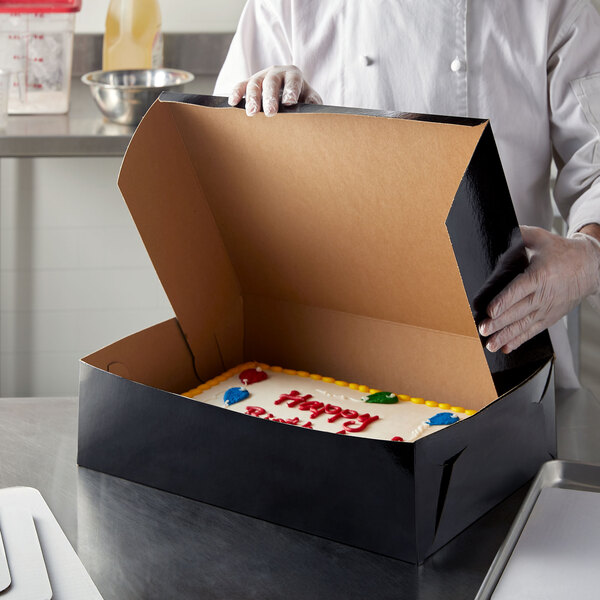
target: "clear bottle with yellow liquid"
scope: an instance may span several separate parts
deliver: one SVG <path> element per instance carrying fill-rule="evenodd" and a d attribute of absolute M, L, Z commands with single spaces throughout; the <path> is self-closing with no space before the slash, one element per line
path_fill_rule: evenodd
<path fill-rule="evenodd" d="M 103 48 L 103 70 L 159 68 L 163 66 L 163 45 L 161 25 L 161 14 L 158 0 L 111 0 L 107 14 Z"/>

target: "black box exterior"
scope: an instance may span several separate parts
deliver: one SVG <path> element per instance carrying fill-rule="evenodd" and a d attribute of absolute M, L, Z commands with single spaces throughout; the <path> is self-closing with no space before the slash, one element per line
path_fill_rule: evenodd
<path fill-rule="evenodd" d="M 422 561 L 533 476 L 544 461 L 556 456 L 552 365 L 550 361 L 520 387 L 463 422 L 412 443 L 352 438 L 252 418 L 139 384 L 84 363 L 81 364 L 78 461 L 80 465 L 293 528 L 414 563 Z"/>

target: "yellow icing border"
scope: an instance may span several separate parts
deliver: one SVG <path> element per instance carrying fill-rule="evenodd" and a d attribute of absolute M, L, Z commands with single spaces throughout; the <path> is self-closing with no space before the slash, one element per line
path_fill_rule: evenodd
<path fill-rule="evenodd" d="M 284 373 L 290 375 L 295 375 L 334 384 L 354 390 L 370 394 L 377 393 L 381 391 L 367 386 L 354 383 L 350 383 L 332 378 L 293 369 L 287 369 L 277 366 L 270 366 L 266 364 L 257 362 L 247 362 L 230 369 L 201 385 L 180 395 L 187 397 L 192 398 L 208 390 L 236 374 L 240 373 L 246 369 L 259 367 L 264 370 L 270 370 L 277 373 Z M 478 411 L 457 406 L 452 406 L 446 403 L 439 403 L 421 398 L 417 397 L 413 397 L 403 394 L 397 394 L 399 401 L 409 401 L 416 404 L 424 404 L 429 407 L 439 408 L 443 410 L 449 410 L 455 413 L 463 413 L 470 416 Z"/>

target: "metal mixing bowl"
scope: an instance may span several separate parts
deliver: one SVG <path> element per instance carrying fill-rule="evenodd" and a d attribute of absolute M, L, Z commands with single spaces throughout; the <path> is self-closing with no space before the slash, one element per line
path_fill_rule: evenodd
<path fill-rule="evenodd" d="M 107 119 L 120 124 L 129 125 L 137 125 L 149 107 L 164 90 L 169 90 L 186 84 L 194 80 L 194 75 L 184 70 L 160 68 L 162 69 L 96 71 L 85 74 L 81 79 L 84 83 L 90 87 L 91 93 L 100 110 Z"/>

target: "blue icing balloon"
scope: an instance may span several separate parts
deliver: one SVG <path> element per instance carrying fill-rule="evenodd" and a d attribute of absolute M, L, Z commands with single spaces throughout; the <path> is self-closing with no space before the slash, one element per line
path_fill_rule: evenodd
<path fill-rule="evenodd" d="M 225 391 L 224 397 L 224 401 L 225 405 L 229 406 L 245 399 L 249 397 L 249 393 L 246 389 L 239 387 L 233 387 Z"/>
<path fill-rule="evenodd" d="M 425 422 L 429 425 L 449 425 L 454 423 L 458 421 L 459 417 L 454 415 L 451 413 L 446 412 L 444 413 L 439 413 L 433 416 Z"/>

